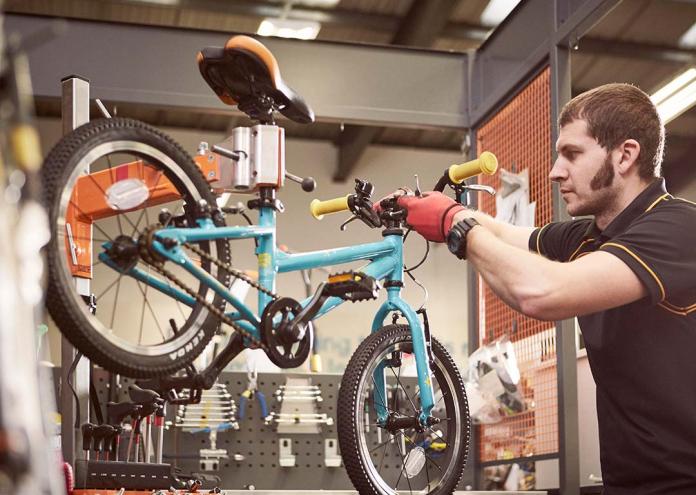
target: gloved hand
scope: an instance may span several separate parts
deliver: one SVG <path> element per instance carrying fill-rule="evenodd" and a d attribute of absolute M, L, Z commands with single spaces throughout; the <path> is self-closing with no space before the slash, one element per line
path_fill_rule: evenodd
<path fill-rule="evenodd" d="M 407 223 L 427 240 L 437 242 L 444 242 L 451 228 L 455 214 L 466 208 L 441 192 L 427 192 L 419 196 L 408 195 L 400 196 L 397 201 L 399 205 L 407 210 Z"/>
<path fill-rule="evenodd" d="M 413 194 L 409 188 L 401 187 L 394 192 L 385 196 L 381 198 L 377 201 L 373 203 L 372 209 L 379 215 L 382 211 L 381 202 L 385 200 L 398 197 L 402 195 Z"/>

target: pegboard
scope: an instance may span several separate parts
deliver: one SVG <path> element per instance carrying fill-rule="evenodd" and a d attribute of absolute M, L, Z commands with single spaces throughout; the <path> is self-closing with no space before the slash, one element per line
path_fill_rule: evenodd
<path fill-rule="evenodd" d="M 522 377 L 522 388 L 529 410 L 517 416 L 506 419 L 498 424 L 479 427 L 479 461 L 484 462 L 528 456 L 556 453 L 558 449 L 558 420 L 555 331 L 553 323 L 532 319 L 513 310 L 497 297 L 479 276 L 479 345 L 484 345 L 507 333 L 513 343 Z M 536 202 L 535 225 L 542 226 L 552 220 L 553 211 L 551 183 L 548 176 L 551 164 L 551 143 L 550 72 L 547 67 L 525 87 L 507 104 L 477 130 L 477 152 L 490 151 L 497 156 L 500 167 L 514 173 L 529 170 L 530 202 Z M 495 198 L 479 193 L 479 208 L 492 216 L 496 215 Z M 498 175 L 482 176 L 480 182 L 498 189 L 501 183 Z"/>
<path fill-rule="evenodd" d="M 258 388 L 265 394 L 269 412 L 280 412 L 281 404 L 274 398 L 274 392 L 286 383 L 286 376 L 299 377 L 311 377 L 312 384 L 321 388 L 323 401 L 316 404 L 316 413 L 324 413 L 334 419 L 334 425 L 321 425 L 321 434 L 302 434 L 276 433 L 276 425 L 266 425 L 260 415 L 260 408 L 256 400 L 248 401 L 245 419 L 239 422 L 241 429 L 222 431 L 217 434 L 217 448 L 228 450 L 229 459 L 220 461 L 219 471 L 201 471 L 198 455 L 200 449 L 210 447 L 208 433 L 188 433 L 175 428 L 167 430 L 164 437 L 164 460 L 186 472 L 200 472 L 221 477 L 220 487 L 224 489 L 245 489 L 251 486 L 260 490 L 284 489 L 291 490 L 352 490 L 353 488 L 342 463 L 339 467 L 328 467 L 324 464 L 326 439 L 332 439 L 338 444 L 336 417 L 337 394 L 342 375 L 332 374 L 294 374 L 258 373 Z M 217 382 L 224 384 L 238 407 L 240 394 L 247 388 L 247 377 L 245 372 L 223 372 Z M 402 461 L 396 448 L 386 450 L 384 458 L 383 471 L 393 474 L 393 480 L 398 477 Z M 281 467 L 279 463 L 279 443 L 282 439 L 289 439 L 292 443 L 292 452 L 296 457 L 296 465 L 292 467 Z M 106 404 L 109 396 L 108 374 L 101 370 L 95 370 L 95 386 L 101 403 Z M 128 399 L 127 393 L 128 385 L 134 381 L 121 377 L 119 390 L 111 394 L 112 400 L 121 401 Z M 406 391 L 412 394 L 416 386 L 416 378 L 400 377 Z M 376 428 L 371 428 L 368 438 L 372 446 L 378 446 L 378 436 Z M 167 412 L 167 420 L 172 422 L 177 408 L 169 406 Z M 235 461 L 234 454 L 242 454 L 245 460 Z M 392 380 L 388 378 L 387 384 L 393 386 Z"/>

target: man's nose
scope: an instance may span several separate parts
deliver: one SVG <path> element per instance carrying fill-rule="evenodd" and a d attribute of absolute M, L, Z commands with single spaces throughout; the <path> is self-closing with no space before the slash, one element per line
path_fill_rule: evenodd
<path fill-rule="evenodd" d="M 565 167 L 561 164 L 561 158 L 557 158 L 549 174 L 550 181 L 558 182 L 567 178 L 567 171 Z"/>

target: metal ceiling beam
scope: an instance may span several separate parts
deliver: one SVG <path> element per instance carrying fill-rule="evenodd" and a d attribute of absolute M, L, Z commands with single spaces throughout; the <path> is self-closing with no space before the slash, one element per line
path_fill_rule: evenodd
<path fill-rule="evenodd" d="M 589 53 L 595 55 L 607 55 L 633 59 L 652 60 L 665 63 L 684 64 L 691 64 L 696 63 L 696 50 L 676 47 L 634 42 L 609 40 L 598 38 L 582 38 L 578 44 L 578 49 L 580 53 Z"/>
<path fill-rule="evenodd" d="M 283 2 L 246 0 L 231 2 L 227 0 L 179 0 L 175 3 L 165 4 L 152 0 L 107 0 L 113 5 L 124 5 L 147 6 L 177 10 L 182 9 L 215 12 L 222 14 L 256 17 L 277 17 L 285 15 L 288 19 L 314 21 L 326 25 L 358 27 L 383 32 L 394 33 L 400 26 L 402 19 L 394 15 L 361 12 L 339 8 L 333 9 L 325 9 L 296 4 L 286 13 Z M 653 60 L 664 63 L 686 64 L 693 63 L 696 56 L 694 50 L 662 45 L 584 37 L 579 42 L 578 46 L 581 52 L 596 55 L 611 55 L 624 58 Z M 448 22 L 439 34 L 443 37 L 478 42 L 483 42 L 491 33 L 493 29 L 478 24 L 455 22 Z M 6 10 L 21 12 L 23 7 L 15 8 L 11 3 Z M 69 17 L 69 6 L 64 6 L 65 11 L 59 12 Z M 681 0 L 687 4 L 696 0 Z"/>
<path fill-rule="evenodd" d="M 285 9 L 285 2 L 280 2 L 256 0 L 238 0 L 234 2 L 227 0 L 182 0 L 166 5 L 154 0 L 109 0 L 112 4 L 148 5 L 162 8 L 177 9 L 186 9 L 216 12 L 223 14 L 257 17 L 279 17 L 284 16 L 289 19 L 319 22 L 325 25 L 332 25 L 357 27 L 392 33 L 396 32 L 402 23 L 402 18 L 393 15 L 362 12 L 340 8 L 327 8 L 311 7 L 300 4 L 293 4 L 291 9 Z M 460 38 L 476 41 L 483 41 L 491 31 L 491 28 L 475 24 L 457 22 L 459 23 L 446 23 L 442 34 L 449 37 Z M 428 4 L 428 1 L 414 0 L 414 4 Z"/>
<path fill-rule="evenodd" d="M 467 128 L 466 111 L 463 103 L 466 85 L 467 56 L 462 54 L 343 43 L 266 38 L 262 41 L 275 55 L 285 81 L 307 100 L 314 110 L 318 120 L 400 127 Z M 201 77 L 196 66 L 196 55 L 200 49 L 209 46 L 223 46 L 228 34 L 207 31 L 78 20 L 68 20 L 65 34 L 29 54 L 35 96 L 60 98 L 60 80 L 68 74 L 78 74 L 91 79 L 91 94 L 109 103 L 129 103 L 179 108 L 195 108 L 206 112 L 229 113 L 235 109 L 220 102 Z M 52 19 L 46 17 L 5 14 L 6 31 L 26 36 L 46 26 Z M 438 78 L 427 78 L 428 90 L 424 91 L 422 78 L 414 77 L 414 73 L 438 74 Z"/>
<path fill-rule="evenodd" d="M 459 0 L 414 0 L 407 14 L 392 39 L 392 44 L 406 46 L 430 46 L 437 38 L 445 27 L 452 12 Z M 353 169 L 375 137 L 382 132 L 382 128 L 376 127 L 358 127 L 347 125 L 339 139 L 339 161 L 333 179 L 337 181 L 344 181 L 350 176 Z M 414 95 L 420 97 L 418 92 Z M 429 76 L 428 81 L 433 80 Z"/>

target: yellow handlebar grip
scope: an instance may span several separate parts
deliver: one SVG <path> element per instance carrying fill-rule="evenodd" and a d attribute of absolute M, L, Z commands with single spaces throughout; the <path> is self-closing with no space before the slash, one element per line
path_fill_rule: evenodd
<path fill-rule="evenodd" d="M 346 196 L 324 201 L 321 201 L 315 198 L 310 204 L 310 212 L 316 219 L 321 220 L 324 214 L 333 213 L 347 210 L 349 209 L 348 202 L 348 196 Z"/>
<path fill-rule="evenodd" d="M 497 159 L 493 153 L 486 151 L 481 154 L 480 157 L 474 160 L 460 164 L 450 166 L 449 171 L 449 177 L 452 182 L 458 184 L 470 177 L 483 173 L 488 175 L 492 175 L 496 172 L 498 165 Z"/>

